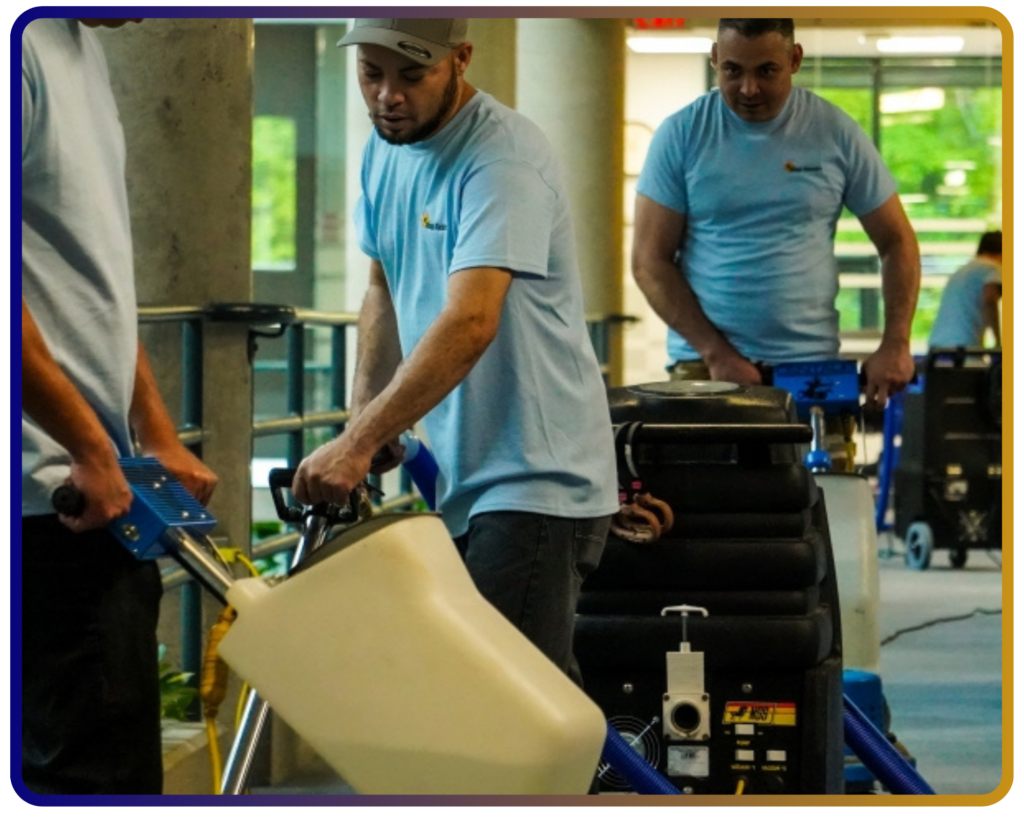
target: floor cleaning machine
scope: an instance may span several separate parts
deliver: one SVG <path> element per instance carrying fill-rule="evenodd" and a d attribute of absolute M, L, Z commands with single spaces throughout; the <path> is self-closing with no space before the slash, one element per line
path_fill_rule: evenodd
<path fill-rule="evenodd" d="M 904 542 L 906 564 L 912 569 L 927 570 L 935 550 L 947 550 L 952 568 L 963 568 L 970 550 L 1002 550 L 1002 351 L 979 348 L 944 348 L 931 350 L 919 366 L 917 382 L 908 389 L 900 404 L 892 408 L 893 419 L 887 418 L 882 462 L 880 503 L 888 502 L 889 475 L 894 485 L 895 532 Z"/>
<path fill-rule="evenodd" d="M 848 791 L 851 754 L 891 793 L 933 792 L 882 733 L 869 695 L 881 685 L 850 684 L 851 672 L 879 684 L 878 673 L 844 670 L 844 644 L 859 666 L 878 670 L 877 569 L 871 497 L 865 481 L 855 475 L 825 474 L 824 411 L 853 413 L 860 393 L 854 364 L 850 399 L 849 367 L 818 366 L 814 373 L 785 371 L 781 375 L 805 379 L 799 390 L 705 382 L 673 382 L 622 388 L 610 392 L 623 502 L 601 566 L 589 577 L 580 605 L 575 646 L 589 691 L 625 739 L 683 793 L 841 793 Z M 630 790 L 613 769 L 602 775 L 602 790 Z M 811 403 L 801 419 L 794 393 Z"/>
<path fill-rule="evenodd" d="M 612 389 L 609 394 L 619 460 L 622 508 L 600 566 L 588 578 L 580 602 L 574 646 L 588 691 L 620 730 L 683 794 L 834 794 L 843 793 L 843 719 L 840 609 L 825 503 L 808 469 L 802 464 L 800 445 L 810 442 L 811 430 L 797 419 L 792 397 L 780 389 L 707 382 L 678 381 Z M 602 777 L 602 791 L 629 790 L 613 770 Z"/>
<path fill-rule="evenodd" d="M 109 527 L 138 559 L 172 556 L 218 598 L 234 607 L 238 617 L 220 644 L 220 656 L 360 794 L 586 794 L 596 770 L 608 729 L 600 709 L 478 594 L 440 518 L 434 514 L 382 515 L 349 529 L 313 551 L 284 582 L 274 583 L 261 578 L 235 579 L 206 538 L 216 521 L 152 458 L 122 460 L 122 468 L 135 496 L 130 513 Z M 54 508 L 73 515 L 81 498 L 68 486 L 55 493 Z M 322 530 L 332 522 L 332 510 L 313 508 L 306 513 L 309 530 Z"/>

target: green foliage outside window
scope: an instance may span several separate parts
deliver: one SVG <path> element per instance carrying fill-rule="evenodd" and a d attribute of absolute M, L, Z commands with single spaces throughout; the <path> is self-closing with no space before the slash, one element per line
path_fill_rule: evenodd
<path fill-rule="evenodd" d="M 925 275 L 912 327 L 912 341 L 923 346 L 931 331 L 941 298 L 942 284 L 929 283 L 929 272 L 951 273 L 971 255 L 961 248 L 977 243 L 980 231 L 957 220 L 966 220 L 992 229 L 1001 226 L 1001 178 L 1002 88 L 976 82 L 969 87 L 956 87 L 956 73 L 930 74 L 928 66 L 918 66 L 910 83 L 898 86 L 885 84 L 886 71 L 908 71 L 891 63 L 882 65 L 882 111 L 879 115 L 880 152 L 896 181 L 907 214 L 916 224 L 918 242 L 933 249 L 925 252 Z M 803 83 L 847 113 L 871 136 L 874 132 L 875 105 L 869 62 L 835 61 L 831 74 L 826 60 L 820 87 L 815 82 L 812 73 L 797 75 Z M 862 290 L 849 287 L 841 289 L 836 300 L 842 332 L 882 328 L 867 326 L 885 308 L 881 306 L 868 317 L 862 313 Z M 869 238 L 858 228 L 837 230 L 836 243 L 864 247 L 859 256 L 874 254 Z M 911 101 L 901 110 L 886 110 L 888 100 L 898 100 Z M 915 95 L 929 103 L 914 106 Z M 853 215 L 844 210 L 843 219 L 853 221 Z M 830 87 L 830 77 L 835 78 L 836 87 Z"/>
<path fill-rule="evenodd" d="M 989 218 L 1000 206 L 999 148 L 990 141 L 1001 134 L 1001 88 L 945 88 L 943 106 L 935 110 L 882 115 L 882 155 L 896 179 L 899 191 L 918 195 L 905 205 L 910 217 L 943 218 Z"/>
<path fill-rule="evenodd" d="M 253 121 L 252 237 L 252 265 L 254 269 L 294 269 L 296 256 L 297 162 L 297 127 L 294 119 L 274 116 L 256 116 Z"/>

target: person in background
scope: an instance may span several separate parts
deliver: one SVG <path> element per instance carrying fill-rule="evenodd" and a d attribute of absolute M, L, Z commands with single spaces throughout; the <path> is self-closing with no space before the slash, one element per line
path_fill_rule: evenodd
<path fill-rule="evenodd" d="M 158 392 L 146 354 L 138 342 L 132 247 L 125 176 L 125 144 L 101 46 L 92 28 L 124 26 L 128 19 L 35 19 L 25 27 L 22 42 L 22 366 L 21 669 L 22 776 L 26 787 L 37 794 L 159 794 L 163 790 L 157 631 L 162 584 L 155 561 L 138 561 L 103 527 L 128 511 L 133 497 L 116 459 L 134 454 L 133 435 L 145 454 L 155 456 L 204 504 L 216 486 L 217 477 L 182 445 Z M 85 497 L 84 512 L 74 517 L 55 514 L 50 501 L 54 489 L 69 483 Z"/>
<path fill-rule="evenodd" d="M 980 347 L 984 345 L 986 331 L 991 330 L 996 348 L 1001 346 L 1000 303 L 1002 292 L 1002 231 L 992 231 L 982 234 L 975 257 L 956 271 L 949 279 L 943 291 L 938 312 L 929 339 L 929 347 Z"/>
<path fill-rule="evenodd" d="M 844 205 L 855 214 L 880 255 L 886 319 L 881 344 L 863 363 L 867 404 L 883 407 L 890 395 L 904 388 L 915 372 L 910 350 L 910 330 L 921 278 L 918 244 L 897 195 L 895 182 L 863 130 L 840 109 L 792 83 L 804 56 L 790 19 L 721 19 L 710 59 L 720 86 L 668 118 L 656 132 L 637 186 L 632 264 L 634 278 L 657 314 L 669 325 L 670 370 L 676 378 L 707 378 L 744 384 L 762 383 L 760 365 L 836 358 L 839 352 L 838 269 L 834 248 L 836 226 Z"/>

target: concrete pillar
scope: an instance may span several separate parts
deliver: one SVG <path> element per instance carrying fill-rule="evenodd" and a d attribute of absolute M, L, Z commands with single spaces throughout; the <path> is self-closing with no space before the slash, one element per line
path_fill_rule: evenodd
<path fill-rule="evenodd" d="M 472 18 L 469 23 L 468 36 L 474 48 L 471 64 L 465 76 L 467 81 L 476 88 L 486 92 L 505 105 L 515 108 L 516 98 L 516 55 L 517 21 L 513 18 Z"/>
<path fill-rule="evenodd" d="M 346 240 L 345 309 L 354 312 L 358 312 L 366 292 L 369 279 L 369 260 L 359 247 L 353 216 L 361 193 L 360 173 L 362 153 L 373 127 L 368 115 L 368 110 L 358 83 L 357 62 L 357 47 L 350 46 L 341 49 L 344 55 L 346 67 L 346 119 L 345 138 L 348 149 L 346 156 Z"/>
<path fill-rule="evenodd" d="M 563 19 L 525 18 L 518 21 L 517 58 L 518 73 L 517 108 L 541 127 L 553 144 L 562 163 L 573 210 L 586 308 L 589 314 L 620 314 L 622 309 L 623 231 L 623 146 L 625 83 L 625 27 L 622 19 Z M 621 382 L 621 333 L 613 332 L 611 342 L 610 383 Z"/>
<path fill-rule="evenodd" d="M 317 310 L 340 311 L 345 310 L 346 222 L 350 220 L 346 207 L 347 166 L 350 154 L 346 139 L 347 110 L 346 106 L 347 86 L 346 53 L 336 45 L 346 32 L 346 26 L 340 25 L 320 26 L 317 31 L 316 146 L 317 161 L 316 248 L 316 262 L 314 270 L 314 305 Z"/>
<path fill-rule="evenodd" d="M 139 302 L 148 305 L 204 305 L 212 301 L 238 302 L 251 300 L 250 233 L 252 94 L 252 20 L 153 19 L 115 31 L 101 31 L 127 144 L 127 175 L 135 251 L 136 277 Z M 247 331 L 240 326 L 208 324 L 205 329 L 203 421 L 211 436 L 203 445 L 203 457 L 221 479 L 211 507 L 220 522 L 217 533 L 239 546 L 249 546 L 249 464 L 251 449 L 252 379 L 246 356 Z M 180 392 L 180 347 L 171 341 L 166 328 L 156 328 L 144 337 L 167 404 L 176 411 Z"/>
<path fill-rule="evenodd" d="M 250 255 L 253 21 L 154 19 L 118 30 L 101 33 L 127 143 L 127 178 L 133 230 L 137 289 L 140 304 L 169 306 L 203 306 L 211 302 L 248 302 L 253 297 Z M 211 435 L 203 444 L 203 459 L 221 479 L 210 507 L 219 522 L 213 535 L 246 550 L 250 544 L 252 375 L 247 356 L 248 330 L 244 325 L 206 323 L 204 330 L 203 425 Z M 173 667 L 198 672 L 201 647 L 190 639 L 197 620 L 204 637 L 221 608 L 210 596 L 183 592 L 164 595 L 157 640 L 168 646 L 167 660 Z M 142 333 L 162 393 L 175 420 L 180 419 L 181 345 L 178 327 L 158 324 Z M 168 776 L 167 792 L 210 793 L 209 774 L 202 782 Z M 233 678 L 225 703 L 235 703 L 239 681 Z M 231 723 L 233 709 L 229 705 L 220 716 L 222 726 Z"/>

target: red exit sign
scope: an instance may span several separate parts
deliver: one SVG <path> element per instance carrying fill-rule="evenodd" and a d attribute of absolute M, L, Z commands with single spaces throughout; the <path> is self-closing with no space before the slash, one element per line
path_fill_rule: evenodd
<path fill-rule="evenodd" d="M 634 24 L 637 29 L 680 29 L 685 28 L 686 18 L 634 18 Z"/>

